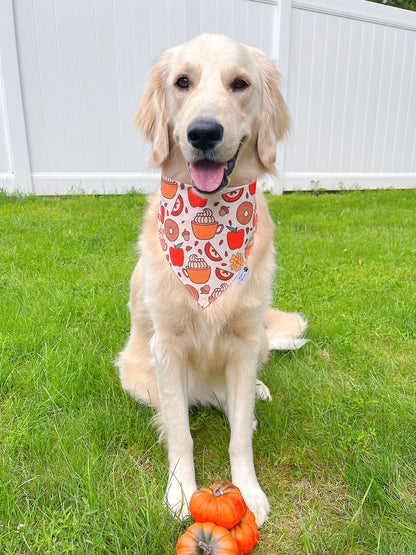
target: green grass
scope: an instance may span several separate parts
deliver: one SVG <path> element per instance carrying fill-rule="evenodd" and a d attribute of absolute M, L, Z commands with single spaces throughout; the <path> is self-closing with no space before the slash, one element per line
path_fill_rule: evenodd
<path fill-rule="evenodd" d="M 261 530 L 256 554 L 416 554 L 416 191 L 381 191 L 336 194 L 294 194 L 269 199 L 276 230 L 279 269 L 275 292 L 276 305 L 285 310 L 303 312 L 309 319 L 309 344 L 297 353 L 274 352 L 261 373 L 273 395 L 273 403 L 256 405 L 260 427 L 253 440 L 258 478 L 271 500 L 271 517 Z M 166 454 L 151 423 L 151 411 L 133 402 L 121 389 L 113 362 L 129 334 L 128 283 L 136 259 L 135 244 L 145 204 L 144 197 L 134 194 L 121 197 L 68 197 L 62 198 L 0 197 L 0 552 L 7 554 L 125 554 L 162 555 L 174 553 L 176 541 L 186 526 L 174 521 L 163 508 L 163 495 L 167 477 Z M 229 430 L 224 418 L 212 409 L 197 409 L 191 414 L 198 484 L 229 478 L 227 448 Z"/>

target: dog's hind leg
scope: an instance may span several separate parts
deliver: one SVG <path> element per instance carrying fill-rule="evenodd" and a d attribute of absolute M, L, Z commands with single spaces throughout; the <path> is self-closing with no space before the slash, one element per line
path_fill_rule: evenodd
<path fill-rule="evenodd" d="M 272 401 L 272 397 L 269 389 L 261 380 L 257 379 L 256 379 L 256 398 L 263 401 Z"/>
<path fill-rule="evenodd" d="M 288 313 L 274 309 L 267 311 L 265 320 L 266 332 L 268 339 L 270 350 L 295 350 L 300 348 L 310 340 L 303 338 L 307 328 L 307 322 L 302 315 L 295 313 Z"/>
<path fill-rule="evenodd" d="M 126 347 L 120 354 L 117 363 L 119 370 L 119 376 L 123 389 L 129 393 L 136 400 L 153 407 L 158 408 L 160 404 L 155 370 L 152 357 L 147 347 L 139 340 L 132 326 L 132 332 Z"/>
<path fill-rule="evenodd" d="M 159 409 L 160 404 L 154 360 L 150 350 L 150 342 L 152 335 L 152 326 L 142 302 L 142 294 L 141 265 L 139 261 L 134 271 L 131 281 L 131 294 L 129 306 L 131 314 L 131 332 L 126 347 L 120 354 L 116 364 L 119 369 L 120 380 L 123 388 L 136 400 Z"/>

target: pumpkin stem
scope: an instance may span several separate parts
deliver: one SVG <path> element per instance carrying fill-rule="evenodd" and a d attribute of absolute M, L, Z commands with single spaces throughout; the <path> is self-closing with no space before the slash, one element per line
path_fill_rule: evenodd
<path fill-rule="evenodd" d="M 214 496 L 215 498 L 224 495 L 224 493 L 222 489 L 221 490 L 221 486 L 217 486 L 216 491 L 215 489 Z"/>
<path fill-rule="evenodd" d="M 202 550 L 203 554 L 204 555 L 212 555 L 213 553 L 213 547 L 209 545 L 205 542 L 201 540 L 201 541 L 198 542 L 198 547 Z"/>

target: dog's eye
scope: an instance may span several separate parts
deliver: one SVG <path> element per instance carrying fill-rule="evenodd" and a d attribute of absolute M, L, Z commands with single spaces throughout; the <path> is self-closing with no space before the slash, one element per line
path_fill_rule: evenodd
<path fill-rule="evenodd" d="M 241 79 L 237 78 L 232 82 L 231 87 L 233 91 L 238 91 L 243 90 L 249 87 L 249 83 L 243 79 Z"/>
<path fill-rule="evenodd" d="M 177 87 L 181 89 L 188 89 L 190 86 L 190 82 L 188 78 L 183 76 L 179 78 L 178 78 L 175 84 L 176 84 Z"/>

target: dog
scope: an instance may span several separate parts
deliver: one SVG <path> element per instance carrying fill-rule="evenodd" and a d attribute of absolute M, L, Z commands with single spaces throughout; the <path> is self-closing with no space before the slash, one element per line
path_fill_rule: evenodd
<path fill-rule="evenodd" d="M 188 408 L 195 403 L 212 404 L 224 410 L 229 420 L 231 433 L 229 448 L 232 482 L 239 487 L 259 526 L 267 519 L 270 504 L 255 476 L 252 445 L 255 397 L 270 399 L 269 389 L 255 377 L 258 367 L 267 360 L 269 349 L 298 348 L 304 344 L 307 324 L 302 316 L 270 309 L 274 268 L 273 225 L 263 194 L 255 190 L 256 180 L 265 172 L 274 172 L 277 142 L 283 138 L 290 127 L 288 110 L 279 88 L 279 74 L 270 60 L 260 51 L 223 36 L 203 34 L 182 45 L 166 51 L 154 65 L 133 121 L 152 145 L 151 164 L 162 169 L 161 190 L 152 196 L 145 214 L 139 243 L 140 259 L 132 275 L 130 301 L 131 331 L 127 344 L 117 361 L 122 387 L 138 401 L 154 407 L 161 433 L 167 442 L 169 473 L 165 502 L 172 512 L 182 519 L 189 514 L 188 503 L 196 487 Z M 238 232 L 230 213 L 248 236 L 240 250 L 236 246 Z M 209 238 L 215 229 L 215 238 L 196 239 L 210 228 Z M 186 268 L 181 260 L 189 247 L 191 253 Z M 185 221 L 174 217 L 180 210 Z M 205 281 L 209 273 L 216 282 Z"/>

